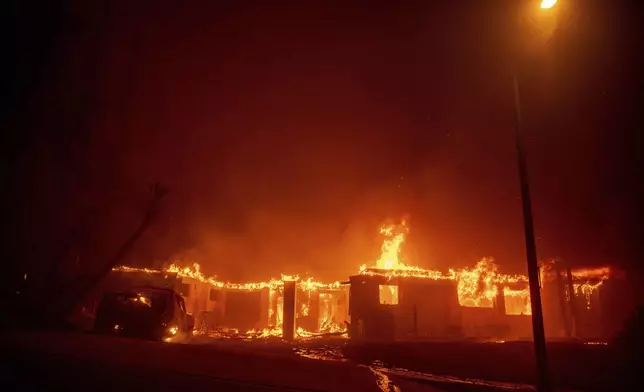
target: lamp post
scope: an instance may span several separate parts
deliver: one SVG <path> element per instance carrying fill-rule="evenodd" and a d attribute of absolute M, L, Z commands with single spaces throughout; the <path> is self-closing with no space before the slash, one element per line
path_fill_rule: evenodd
<path fill-rule="evenodd" d="M 521 128 L 522 118 L 518 72 L 518 63 L 513 70 L 513 84 L 515 115 L 516 114 L 515 135 L 520 182 L 523 217 L 525 241 L 531 305 L 534 349 L 537 368 L 537 391 L 542 392 L 552 392 L 552 387 L 549 371 L 542 306 L 540 287 L 540 278 L 534 229 L 529 180 L 526 160 L 525 145 Z M 539 6 L 543 9 L 552 8 L 558 0 L 543 0 Z"/>

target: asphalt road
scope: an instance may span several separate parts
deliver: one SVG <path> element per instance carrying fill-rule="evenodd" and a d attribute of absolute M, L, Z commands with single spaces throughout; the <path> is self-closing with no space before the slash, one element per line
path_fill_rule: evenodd
<path fill-rule="evenodd" d="M 241 392 L 252 391 L 304 391 L 304 389 L 258 382 L 246 382 L 232 379 L 168 371 L 160 372 L 154 369 L 125 366 L 107 361 L 102 362 L 50 355 L 45 356 L 40 353 L 29 352 L 3 351 L 3 354 L 12 359 L 3 364 L 3 376 L 0 382 L 0 390 L 7 391 L 68 390 L 119 391 L 160 391 L 215 390 Z"/>
<path fill-rule="evenodd" d="M 487 343 L 462 341 L 463 342 L 412 342 L 349 344 L 343 349 L 343 356 L 357 362 L 370 363 L 375 360 L 379 361 L 389 368 L 401 368 L 438 376 L 457 377 L 463 380 L 479 380 L 499 388 L 524 388 L 535 383 L 536 367 L 532 342 Z M 588 345 L 577 342 L 549 342 L 548 349 L 549 370 L 554 386 L 565 390 L 598 391 L 602 392 L 615 390 L 624 391 L 625 386 L 615 387 L 621 381 L 617 375 L 617 357 L 611 346 L 603 345 Z"/>
<path fill-rule="evenodd" d="M 351 364 L 307 359 L 291 354 L 273 354 L 264 350 L 258 352 L 240 351 L 233 347 L 159 343 L 70 333 L 38 332 L 14 332 L 1 334 L 0 339 L 2 377 L 0 377 L 0 391 L 64 390 L 135 391 L 147 390 L 154 391 L 215 390 L 228 391 L 325 391 L 380 392 L 384 391 L 419 392 L 438 391 L 433 387 L 404 380 L 392 381 L 368 368 Z"/>

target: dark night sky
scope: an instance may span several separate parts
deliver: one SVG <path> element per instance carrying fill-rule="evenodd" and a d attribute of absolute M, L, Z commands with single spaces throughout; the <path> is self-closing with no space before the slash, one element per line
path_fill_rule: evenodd
<path fill-rule="evenodd" d="M 412 229 L 407 250 L 414 265 L 440 268 L 471 265 L 481 256 L 495 256 L 505 270 L 524 271 L 524 249 L 513 128 L 510 52 L 513 1 L 414 2 L 298 2 L 285 3 L 235 2 L 237 6 L 200 2 L 140 1 L 91 2 L 67 0 L 49 3 L 38 12 L 23 3 L 16 8 L 16 74 L 11 78 L 10 131 L 6 136 L 3 175 L 7 184 L 10 259 L 16 265 L 50 263 L 65 242 L 75 238 L 81 249 L 81 266 L 102 262 L 135 228 L 142 213 L 148 182 L 159 180 L 171 189 L 159 221 L 138 245 L 129 261 L 143 265 L 179 255 L 196 259 L 208 270 L 233 279 L 262 278 L 282 272 L 309 272 L 326 279 L 342 279 L 373 258 L 378 247 L 377 228 L 385 219 L 409 216 Z M 642 91 L 635 10 L 617 1 L 565 1 L 554 36 L 544 49 L 526 32 L 522 80 L 527 140 L 540 257 L 560 257 L 576 264 L 614 262 L 634 267 L 641 258 L 637 233 L 640 225 L 642 188 L 639 182 L 642 117 L 636 102 Z"/>

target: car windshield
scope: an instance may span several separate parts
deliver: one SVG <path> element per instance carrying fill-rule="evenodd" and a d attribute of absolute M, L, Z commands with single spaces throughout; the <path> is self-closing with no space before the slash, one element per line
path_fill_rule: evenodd
<path fill-rule="evenodd" d="M 166 309 L 169 302 L 169 297 L 167 293 L 161 292 L 157 292 L 150 290 L 138 290 L 125 293 L 107 293 L 102 302 L 101 307 L 105 312 L 114 313 L 127 313 L 162 314 Z"/>

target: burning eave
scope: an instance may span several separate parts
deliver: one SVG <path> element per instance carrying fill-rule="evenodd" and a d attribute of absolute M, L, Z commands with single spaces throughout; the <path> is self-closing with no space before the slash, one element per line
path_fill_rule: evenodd
<path fill-rule="evenodd" d="M 619 271 L 609 266 L 602 266 L 604 267 L 584 268 L 572 268 L 571 271 L 573 278 L 582 279 L 604 279 L 615 276 L 619 275 Z"/>
<path fill-rule="evenodd" d="M 126 266 L 122 265 L 123 266 L 117 266 L 112 269 L 113 272 L 134 273 L 142 273 L 156 275 L 166 274 L 171 275 L 177 275 L 177 272 L 172 272 L 153 269 L 147 268 L 142 268 Z"/>
<path fill-rule="evenodd" d="M 426 270 L 418 268 L 416 269 L 393 269 L 371 268 L 367 268 L 360 271 L 360 275 L 373 276 L 379 276 L 390 279 L 402 277 L 405 278 L 418 278 L 438 280 L 448 280 L 453 279 L 448 275 L 446 275 L 439 271 L 431 270 Z"/>

